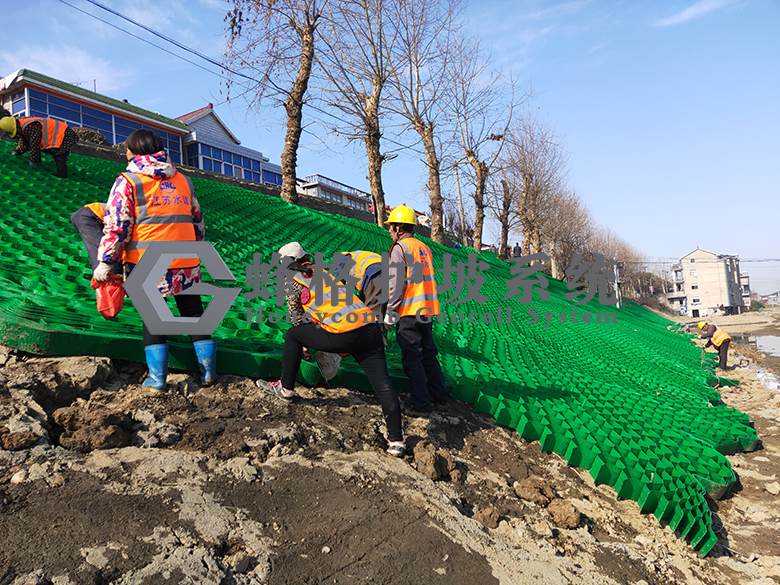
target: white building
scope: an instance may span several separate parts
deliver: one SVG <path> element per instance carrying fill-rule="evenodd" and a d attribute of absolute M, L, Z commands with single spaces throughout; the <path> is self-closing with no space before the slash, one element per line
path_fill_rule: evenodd
<path fill-rule="evenodd" d="M 720 255 L 697 248 L 681 258 L 680 263 L 672 267 L 672 283 L 674 290 L 667 294 L 667 299 L 672 308 L 694 318 L 706 317 L 717 314 L 736 314 L 749 310 L 750 300 L 749 278 L 747 274 L 740 274 L 738 255 Z"/>

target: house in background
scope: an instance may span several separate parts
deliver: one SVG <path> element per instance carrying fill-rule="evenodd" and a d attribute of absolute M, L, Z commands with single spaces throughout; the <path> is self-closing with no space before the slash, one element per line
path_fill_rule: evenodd
<path fill-rule="evenodd" d="M 161 137 L 164 145 L 174 163 L 181 163 L 182 144 L 180 137 L 188 132 L 187 126 L 181 122 L 133 105 L 27 69 L 21 69 L 0 80 L 0 104 L 17 117 L 48 117 L 64 121 L 71 126 L 88 128 L 99 132 L 112 144 L 124 142 L 129 134 L 138 129 L 152 129 Z"/>
<path fill-rule="evenodd" d="M 47 117 L 64 121 L 71 126 L 88 128 L 100 132 L 112 145 L 124 142 L 129 134 L 138 129 L 151 129 L 161 137 L 165 148 L 173 162 L 260 183 L 281 185 L 282 177 L 281 167 L 272 163 L 260 152 L 241 146 L 239 141 L 217 116 L 211 104 L 176 119 L 168 118 L 159 114 L 63 81 L 26 69 L 21 69 L 0 80 L 0 104 L 17 117 Z"/>
<path fill-rule="evenodd" d="M 667 294 L 667 300 L 672 308 L 694 318 L 700 318 L 718 314 L 738 314 L 749 309 L 749 278 L 747 274 L 740 274 L 738 255 L 720 255 L 697 248 L 681 258 L 680 263 L 672 266 L 672 283 L 674 290 Z"/>
<path fill-rule="evenodd" d="M 336 202 L 362 211 L 369 212 L 372 208 L 372 199 L 369 194 L 324 176 L 315 174 L 306 176 L 304 181 L 299 180 L 297 189 L 300 194 L 321 198 Z"/>
<path fill-rule="evenodd" d="M 241 146 L 240 140 L 232 133 L 213 110 L 213 106 L 210 102 L 207 106 L 179 117 L 175 119 L 186 125 L 189 131 L 182 138 L 185 155 L 185 162 L 190 166 L 204 170 L 236 177 L 253 182 L 280 186 L 282 182 L 282 170 L 280 166 L 272 163 L 260 152 Z"/>

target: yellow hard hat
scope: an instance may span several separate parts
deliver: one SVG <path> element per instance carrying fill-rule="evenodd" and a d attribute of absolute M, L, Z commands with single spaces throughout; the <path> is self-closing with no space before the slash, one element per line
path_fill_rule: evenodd
<path fill-rule="evenodd" d="M 8 134 L 11 138 L 15 138 L 17 127 L 16 122 L 16 118 L 7 116 L 0 119 L 0 129 Z"/>
<path fill-rule="evenodd" d="M 707 322 L 705 321 L 700 321 L 698 324 L 698 328 L 702 330 L 706 327 L 707 327 Z"/>
<path fill-rule="evenodd" d="M 417 224 L 416 215 L 413 209 L 403 204 L 392 210 L 386 222 L 384 223 L 389 224 L 398 223 L 415 225 Z"/>

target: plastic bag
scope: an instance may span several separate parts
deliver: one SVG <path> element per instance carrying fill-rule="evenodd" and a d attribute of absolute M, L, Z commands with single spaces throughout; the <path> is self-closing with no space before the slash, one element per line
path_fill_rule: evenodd
<path fill-rule="evenodd" d="M 332 379 L 338 372 L 340 366 L 341 358 L 339 354 L 318 351 L 314 354 L 314 358 L 318 365 L 323 376 L 327 380 Z"/>
<path fill-rule="evenodd" d="M 121 310 L 123 306 L 125 293 L 123 286 L 123 279 L 120 275 L 114 274 L 110 274 L 108 280 L 98 284 L 93 278 L 91 282 L 91 286 L 96 292 L 96 298 L 97 308 L 101 315 L 107 320 L 114 318 Z"/>

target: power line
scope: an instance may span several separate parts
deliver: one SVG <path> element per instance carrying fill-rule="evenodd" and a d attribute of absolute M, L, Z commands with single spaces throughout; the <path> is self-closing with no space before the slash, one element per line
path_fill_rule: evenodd
<path fill-rule="evenodd" d="M 260 81 L 252 77 L 231 69 L 223 64 L 151 28 L 146 26 L 123 14 L 94 0 L 86 1 L 112 14 L 187 52 L 202 59 L 224 71 L 243 78 L 254 83 L 261 83 Z M 212 71 L 184 57 L 166 49 L 148 40 L 138 36 L 122 28 L 68 3 L 64 0 L 58 0 L 62 3 L 75 9 L 133 37 L 212 74 L 222 77 L 220 73 Z M 308 102 L 304 102 L 308 107 L 322 114 L 330 117 L 344 124 L 351 124 L 341 118 Z M 383 137 L 384 141 L 395 145 L 403 149 L 413 149 L 413 146 L 402 144 L 390 138 Z M 269 79 L 268 82 L 278 91 L 287 93 Z M 315 137 L 315 134 L 302 128 L 303 131 Z M 314 120 L 324 125 L 322 121 L 315 117 Z M 247 94 L 248 90 L 239 95 Z"/>
<path fill-rule="evenodd" d="M 173 52 L 150 41 L 132 33 L 131 32 L 88 12 L 69 3 L 64 0 L 58 0 L 62 3 L 74 9 L 99 21 L 131 36 L 182 60 L 212 74 L 220 76 L 220 74 L 210 70 L 201 65 Z"/>

